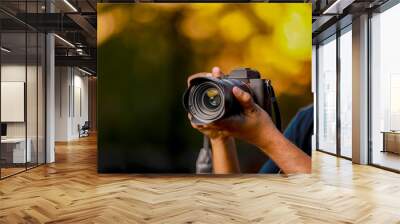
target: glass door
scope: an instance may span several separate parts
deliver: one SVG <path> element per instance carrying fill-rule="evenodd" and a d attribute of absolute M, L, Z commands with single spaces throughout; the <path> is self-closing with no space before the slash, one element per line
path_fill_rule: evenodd
<path fill-rule="evenodd" d="M 27 36 L 25 31 L 20 32 L 2 32 L 1 37 L 1 88 L 1 133 L 1 174 L 3 178 L 25 170 L 27 162 L 31 162 L 32 152 L 27 144 L 26 105 L 26 92 L 27 68 L 26 64 L 27 58 Z"/>

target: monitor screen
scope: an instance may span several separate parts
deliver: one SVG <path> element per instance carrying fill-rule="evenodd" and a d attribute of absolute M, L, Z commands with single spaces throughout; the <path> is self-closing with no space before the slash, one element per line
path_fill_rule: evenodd
<path fill-rule="evenodd" d="M 5 123 L 1 123 L 1 136 L 7 136 L 7 124 Z"/>

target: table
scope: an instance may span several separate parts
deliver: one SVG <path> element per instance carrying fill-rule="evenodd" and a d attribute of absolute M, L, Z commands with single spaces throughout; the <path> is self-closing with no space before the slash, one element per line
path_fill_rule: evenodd
<path fill-rule="evenodd" d="M 382 152 L 390 152 L 400 154 L 400 131 L 383 131 L 383 148 Z"/>
<path fill-rule="evenodd" d="M 31 149 L 32 142 L 30 138 L 24 139 L 26 138 L 4 138 L 6 139 L 1 139 L 1 144 L 2 150 L 1 154 L 2 158 L 6 160 L 6 163 L 12 163 L 17 164 L 22 163 L 31 162 L 31 156 L 32 158 Z M 26 152 L 25 149 L 25 140 L 26 140 L 28 144 L 27 143 Z"/>

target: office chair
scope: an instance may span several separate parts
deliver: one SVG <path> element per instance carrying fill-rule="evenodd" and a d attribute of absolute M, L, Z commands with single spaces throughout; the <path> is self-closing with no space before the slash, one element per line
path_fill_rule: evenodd
<path fill-rule="evenodd" d="M 78 125 L 79 137 L 79 138 L 84 137 L 90 136 L 89 135 L 89 130 L 90 128 L 89 121 L 85 121 L 85 122 L 80 128 L 80 125 Z"/>

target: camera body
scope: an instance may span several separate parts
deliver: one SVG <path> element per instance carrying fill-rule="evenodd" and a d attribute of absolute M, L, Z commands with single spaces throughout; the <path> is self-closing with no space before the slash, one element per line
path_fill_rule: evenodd
<path fill-rule="evenodd" d="M 192 122 L 196 124 L 208 124 L 221 119 L 234 115 L 240 114 L 242 111 L 242 107 L 236 99 L 232 92 L 233 87 L 238 87 L 247 92 L 251 95 L 254 101 L 258 105 L 271 115 L 273 104 L 275 100 L 275 96 L 269 79 L 261 79 L 261 76 L 259 72 L 250 68 L 239 68 L 233 70 L 227 75 L 220 78 L 210 77 L 199 77 L 191 80 L 188 88 L 185 92 L 183 98 L 183 104 L 186 111 L 190 113 L 192 117 Z"/>

